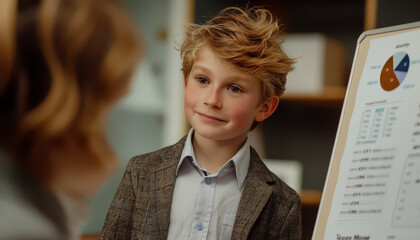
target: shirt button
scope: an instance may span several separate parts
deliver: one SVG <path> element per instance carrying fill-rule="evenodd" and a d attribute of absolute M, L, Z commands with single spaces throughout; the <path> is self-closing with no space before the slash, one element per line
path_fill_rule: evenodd
<path fill-rule="evenodd" d="M 209 185 L 211 184 L 211 179 L 209 178 L 205 178 L 205 182 L 208 186 Z"/>
<path fill-rule="evenodd" d="M 204 227 L 202 223 L 198 223 L 197 225 L 196 223 L 196 227 L 198 231 L 202 231 Z"/>

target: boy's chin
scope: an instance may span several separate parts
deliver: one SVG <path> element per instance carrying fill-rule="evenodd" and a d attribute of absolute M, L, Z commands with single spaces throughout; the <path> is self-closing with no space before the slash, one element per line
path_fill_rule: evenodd
<path fill-rule="evenodd" d="M 236 139 L 237 140 L 241 141 L 245 139 L 246 139 L 247 133 L 239 134 L 229 134 L 225 131 L 221 130 L 201 129 L 194 129 L 194 136 L 208 140 L 215 141 L 231 141 Z"/>

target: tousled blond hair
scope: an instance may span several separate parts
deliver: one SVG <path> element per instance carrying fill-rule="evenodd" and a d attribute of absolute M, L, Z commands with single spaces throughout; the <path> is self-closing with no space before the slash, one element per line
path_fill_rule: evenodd
<path fill-rule="evenodd" d="M 261 102 L 272 97 L 281 95 L 285 91 L 286 77 L 287 73 L 294 69 L 292 65 L 294 61 L 285 54 L 281 47 L 283 33 L 279 27 L 278 21 L 274 18 L 270 12 L 264 9 L 256 7 L 244 10 L 236 7 L 230 7 L 223 10 L 215 17 L 202 25 L 192 24 L 186 27 L 186 36 L 180 50 L 183 61 L 182 68 L 184 76 L 188 76 L 192 68 L 198 52 L 204 46 L 210 47 L 217 56 L 233 64 L 240 70 L 250 75 L 260 82 L 262 87 Z"/>
<path fill-rule="evenodd" d="M 105 140 L 104 131 L 106 115 L 111 105 L 125 94 L 132 73 L 139 60 L 142 46 L 137 28 L 116 2 L 111 0 L 46 0 L 30 1 L 2 0 L 0 14 L 0 146 L 10 153 L 14 161 L 34 179 L 44 185 L 48 185 L 54 181 L 63 170 L 67 169 L 78 178 L 104 173 L 115 167 L 116 161 L 113 153 Z"/>

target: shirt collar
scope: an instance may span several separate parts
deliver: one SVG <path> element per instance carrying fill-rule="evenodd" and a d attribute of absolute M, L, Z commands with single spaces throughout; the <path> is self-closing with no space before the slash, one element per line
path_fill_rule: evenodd
<path fill-rule="evenodd" d="M 187 138 L 184 144 L 184 146 L 181 155 L 180 160 L 176 169 L 176 175 L 178 175 L 179 169 L 182 164 L 186 158 L 190 157 L 194 160 L 196 159 L 195 156 L 192 143 L 193 128 L 191 128 L 187 136 Z"/>
<path fill-rule="evenodd" d="M 250 147 L 248 137 L 244 144 L 239 150 L 221 169 L 227 164 L 233 163 L 233 167 L 235 168 L 236 176 L 239 186 L 241 187 L 248 173 L 250 162 Z M 180 167 L 185 159 L 192 158 L 193 163 L 197 166 L 196 158 L 194 154 L 194 151 L 192 143 L 192 138 L 194 131 L 192 127 L 187 136 L 178 165 L 176 171 L 177 176 Z"/>

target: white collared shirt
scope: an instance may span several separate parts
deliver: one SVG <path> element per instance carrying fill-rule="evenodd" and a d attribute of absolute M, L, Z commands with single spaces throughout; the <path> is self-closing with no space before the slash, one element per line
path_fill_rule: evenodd
<path fill-rule="evenodd" d="M 250 148 L 248 138 L 239 151 L 214 174 L 210 174 L 206 169 L 198 164 L 195 157 L 192 142 L 193 129 L 191 129 L 186 140 L 177 169 L 177 175 L 173 197 L 170 216 L 170 223 L 168 235 L 168 239 L 230 239 L 232 234 L 233 226 L 235 221 L 236 213 L 243 190 L 243 184 L 248 172 L 250 160 Z"/>

